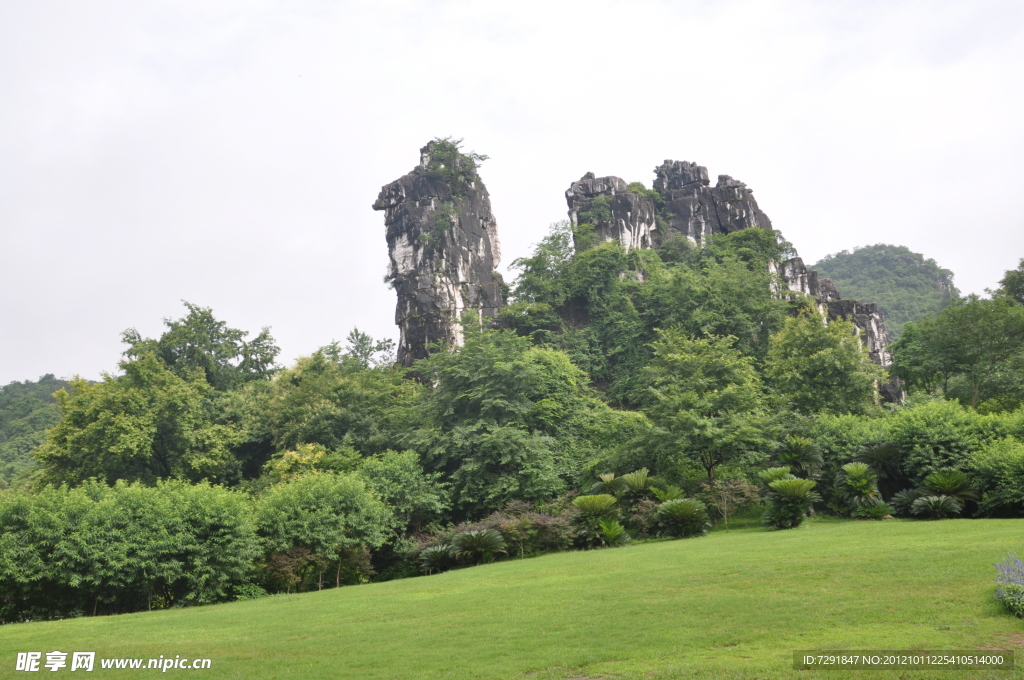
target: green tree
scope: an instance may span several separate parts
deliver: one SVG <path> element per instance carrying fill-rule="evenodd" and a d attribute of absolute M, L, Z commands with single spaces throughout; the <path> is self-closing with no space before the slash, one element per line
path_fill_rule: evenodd
<path fill-rule="evenodd" d="M 909 337 L 893 344 L 893 372 L 911 385 L 928 386 L 941 381 L 948 391 L 950 377 L 959 376 L 966 382 L 966 390 L 961 399 L 974 408 L 985 398 L 994 396 L 992 388 L 998 384 L 1003 373 L 1018 373 L 1024 363 L 1024 308 L 1009 297 L 986 299 L 971 296 L 944 309 L 933 318 L 915 325 Z"/>
<path fill-rule="evenodd" d="M 286 552 L 296 547 L 306 549 L 333 562 L 336 568 L 335 585 L 339 585 L 343 560 L 348 552 L 366 547 L 380 547 L 390 538 L 395 519 L 391 511 L 366 485 L 362 478 L 356 474 L 323 472 L 310 474 L 272 487 L 259 501 L 257 511 L 259 531 L 270 551 Z"/>
<path fill-rule="evenodd" d="M 425 425 L 407 439 L 409 448 L 419 451 L 429 472 L 439 472 L 452 484 L 453 506 L 460 517 L 468 517 L 500 509 L 511 499 L 546 500 L 562 491 L 582 470 L 591 438 L 600 438 L 608 409 L 589 393 L 585 375 L 560 351 L 532 346 L 529 340 L 509 331 L 476 330 L 468 326 L 464 347 L 431 355 L 413 367 L 425 380 L 422 409 Z"/>
<path fill-rule="evenodd" d="M 301 444 L 320 444 L 334 451 L 349 446 L 366 456 L 396 447 L 399 434 L 415 424 L 408 421 L 420 386 L 413 381 L 403 379 L 402 373 L 388 362 L 374 358 L 376 353 L 390 351 L 386 344 L 350 335 L 350 351 L 342 351 L 337 343 L 321 348 L 308 357 L 300 358 L 292 368 L 284 369 L 270 385 L 255 384 L 232 396 L 238 420 L 246 429 L 253 440 L 269 439 L 274 450 L 294 449 Z"/>
<path fill-rule="evenodd" d="M 387 451 L 363 460 L 358 471 L 366 481 L 368 487 L 373 491 L 389 506 L 402 530 L 419 531 L 429 522 L 439 519 L 449 507 L 449 495 L 446 484 L 439 482 L 439 473 L 425 473 L 417 455 L 414 451 L 395 452 Z"/>
<path fill-rule="evenodd" d="M 124 355 L 132 360 L 146 354 L 153 354 L 160 359 L 178 376 L 184 378 L 199 370 L 211 386 L 222 391 L 233 389 L 249 381 L 268 379 L 275 371 L 274 361 L 280 351 L 266 326 L 253 340 L 246 340 L 248 332 L 227 327 L 226 323 L 215 318 L 210 308 L 205 308 L 183 301 L 190 313 L 179 320 L 164 319 L 164 323 L 168 330 L 157 340 L 143 338 L 136 329 L 128 329 L 122 334 L 123 342 L 129 345 Z"/>
<path fill-rule="evenodd" d="M 111 483 L 120 479 L 151 484 L 163 477 L 193 480 L 234 481 L 240 477 L 240 463 L 231 451 L 239 436 L 237 429 L 215 421 L 214 389 L 196 373 L 180 378 L 153 354 L 144 354 L 133 360 L 120 363 L 125 375 L 116 378 L 107 374 L 102 382 L 91 384 L 81 379 L 72 380 L 70 391 L 61 390 L 56 394 L 63 416 L 36 454 L 44 470 L 44 480 L 75 484 L 93 476 Z"/>
<path fill-rule="evenodd" d="M 799 316 L 788 319 L 782 329 L 771 337 L 770 346 L 765 364 L 765 373 L 768 383 L 800 412 L 807 413 L 829 412 L 836 413 L 865 412 L 875 401 L 876 384 L 885 378 L 885 370 L 871 362 L 857 334 L 857 329 L 851 321 L 837 320 L 826 323 L 821 316 L 813 312 L 803 312 Z"/>
<path fill-rule="evenodd" d="M 652 437 L 652 444 L 675 457 L 689 458 L 703 466 L 710 480 L 714 480 L 716 467 L 724 463 L 734 460 L 744 452 L 765 444 L 762 386 L 751 358 L 744 355 L 734 347 L 735 337 L 693 338 L 676 329 L 661 331 L 653 346 L 654 357 L 642 374 L 649 391 L 649 399 L 644 411 L 657 427 Z"/>

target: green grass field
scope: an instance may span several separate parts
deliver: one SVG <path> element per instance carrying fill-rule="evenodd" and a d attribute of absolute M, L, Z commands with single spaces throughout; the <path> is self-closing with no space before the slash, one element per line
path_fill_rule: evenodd
<path fill-rule="evenodd" d="M 458 678 L 732 678 L 1019 677 L 1023 671 L 792 671 L 793 649 L 1014 649 L 1024 655 L 1024 622 L 1006 614 L 993 599 L 995 564 L 1010 550 L 1024 552 L 1024 520 L 980 520 L 859 522 L 822 520 L 791 531 L 733 530 L 698 539 L 652 542 L 619 549 L 563 553 L 454 571 L 435 576 L 206 607 L 0 627 L 0 677 L 18 677 L 14 662 L 18 651 L 97 651 L 97 657 L 187 656 L 212 658 L 211 670 L 168 670 L 168 677 L 182 674 L 205 678 L 350 678 L 369 679 Z M 158 670 L 101 670 L 88 677 L 152 677 Z"/>

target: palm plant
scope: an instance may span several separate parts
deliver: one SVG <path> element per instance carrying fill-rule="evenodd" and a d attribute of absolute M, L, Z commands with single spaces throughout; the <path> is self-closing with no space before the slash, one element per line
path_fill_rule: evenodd
<path fill-rule="evenodd" d="M 443 571 L 451 565 L 452 554 L 450 545 L 444 544 L 442 545 L 437 545 L 426 548 L 421 551 L 418 558 L 420 569 L 427 575 Z"/>
<path fill-rule="evenodd" d="M 506 553 L 506 544 L 501 533 L 494 529 L 484 529 L 464 532 L 456 535 L 452 541 L 451 552 L 457 558 L 468 557 L 477 562 L 491 562 L 498 553 Z"/>
<path fill-rule="evenodd" d="M 591 494 L 600 495 L 608 494 L 617 497 L 626 489 L 626 480 L 622 477 L 616 477 L 614 473 L 598 474 L 599 481 L 594 483 L 591 487 Z"/>
<path fill-rule="evenodd" d="M 792 470 L 802 474 L 805 478 L 815 478 L 824 463 L 820 448 L 809 438 L 797 436 L 787 436 L 775 453 L 775 459 Z"/>
<path fill-rule="evenodd" d="M 880 499 L 877 484 L 877 477 L 873 470 L 866 463 L 858 462 L 853 462 L 842 466 L 837 482 L 839 494 L 851 510 L 876 504 Z"/>
<path fill-rule="evenodd" d="M 677 499 L 664 502 L 659 506 L 658 515 L 660 523 L 669 535 L 679 538 L 706 534 L 710 528 L 710 520 L 704 504 L 694 499 Z"/>
<path fill-rule="evenodd" d="M 920 490 L 916 489 L 905 489 L 894 494 L 891 500 L 892 505 L 898 514 L 905 515 L 909 515 L 913 514 L 912 507 L 914 502 L 926 494 Z"/>
<path fill-rule="evenodd" d="M 977 493 L 970 477 L 961 471 L 951 470 L 941 470 L 927 476 L 922 485 L 922 491 L 931 496 L 945 496 L 955 498 L 962 506 L 966 500 L 977 499 Z"/>
<path fill-rule="evenodd" d="M 680 499 L 685 497 L 685 493 L 680 487 L 670 485 L 663 488 L 651 487 L 651 491 L 658 501 L 662 503 L 672 500 Z"/>
<path fill-rule="evenodd" d="M 600 521 L 599 526 L 601 531 L 603 542 L 610 547 L 616 547 L 624 545 L 629 542 L 630 538 L 624 527 L 616 520 L 611 519 L 605 519 Z"/>
<path fill-rule="evenodd" d="M 962 511 L 962 505 L 958 500 L 949 496 L 942 495 L 938 496 L 923 496 L 914 501 L 911 512 L 916 515 L 921 515 L 933 519 L 943 519 L 957 515 Z"/>
<path fill-rule="evenodd" d="M 800 525 L 809 512 L 813 503 L 820 500 L 820 496 L 813 490 L 816 485 L 815 481 L 807 479 L 791 478 L 793 479 L 777 479 L 769 484 L 768 506 L 762 517 L 762 522 L 767 526 L 782 529 L 794 528 Z"/>

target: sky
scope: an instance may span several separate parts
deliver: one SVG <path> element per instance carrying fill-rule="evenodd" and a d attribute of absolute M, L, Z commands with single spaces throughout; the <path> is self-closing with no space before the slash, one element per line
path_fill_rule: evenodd
<path fill-rule="evenodd" d="M 564 190 L 587 171 L 651 185 L 654 167 L 666 159 L 693 161 L 748 183 L 762 208 L 809 264 L 830 253 L 876 243 L 902 244 L 952 270 L 961 292 L 983 294 L 1024 256 L 1024 215 L 1019 207 L 1024 178 L 1024 3 L 980 0 L 961 2 L 730 0 L 701 1 L 331 2 L 321 0 L 105 1 L 0 0 L 0 384 L 53 374 L 94 379 L 117 369 L 124 329 L 159 337 L 163 319 L 183 317 L 182 299 L 211 309 L 230 326 L 251 331 L 270 326 L 285 366 L 357 328 L 376 337 L 396 337 L 394 292 L 383 283 L 388 260 L 382 213 L 370 209 L 381 187 L 411 170 L 427 140 L 452 135 L 489 158 L 480 168 L 498 223 L 504 272 L 566 214 Z"/>

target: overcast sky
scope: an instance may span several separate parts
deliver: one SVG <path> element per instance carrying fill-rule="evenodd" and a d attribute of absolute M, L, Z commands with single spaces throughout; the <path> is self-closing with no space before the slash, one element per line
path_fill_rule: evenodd
<path fill-rule="evenodd" d="M 881 242 L 905 245 L 953 270 L 961 291 L 983 293 L 1024 255 L 1024 217 L 1020 208 L 1024 174 L 1024 2 L 779 1 L 632 2 L 311 2 L 1 1 L 0 13 L 0 382 L 117 370 L 121 332 L 130 326 L 157 337 L 164 317 L 181 317 L 183 299 L 211 308 L 231 326 L 253 331 L 270 325 L 287 364 L 357 327 L 376 336 L 396 337 L 394 293 L 382 283 L 388 261 L 382 213 L 370 209 L 382 185 L 413 169 L 421 146 L 432 137 L 453 135 L 490 158 L 482 167 L 503 245 L 503 270 L 565 216 L 564 189 L 587 171 L 651 184 L 654 166 L 666 159 L 694 161 L 751 185 L 764 211 L 810 264 L 831 252 Z"/>

